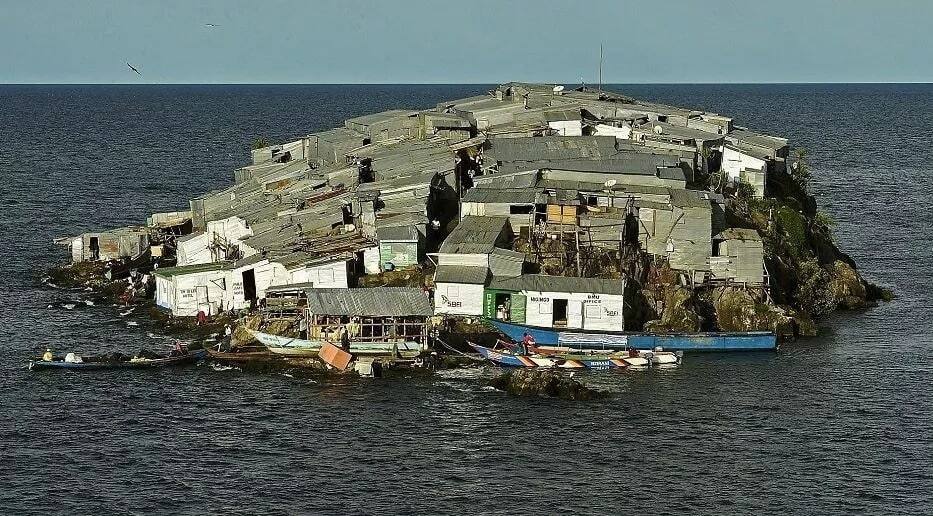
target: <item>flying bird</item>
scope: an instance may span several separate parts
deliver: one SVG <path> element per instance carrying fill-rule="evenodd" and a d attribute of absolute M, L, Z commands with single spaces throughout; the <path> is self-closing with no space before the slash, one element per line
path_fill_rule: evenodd
<path fill-rule="evenodd" d="M 129 68 L 136 73 L 141 76 L 141 74 L 137 68 L 127 62 L 128 63 L 126 63 Z"/>
<path fill-rule="evenodd" d="M 205 23 L 204 25 L 207 27 L 214 28 L 219 27 L 219 25 L 211 23 Z"/>

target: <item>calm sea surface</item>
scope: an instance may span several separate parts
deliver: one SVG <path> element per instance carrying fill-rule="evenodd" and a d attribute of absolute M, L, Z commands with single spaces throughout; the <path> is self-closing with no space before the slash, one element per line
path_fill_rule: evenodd
<path fill-rule="evenodd" d="M 132 327 L 109 306 L 48 309 L 49 303 L 67 295 L 39 283 L 41 270 L 68 258 L 52 237 L 140 222 L 151 212 L 185 208 L 188 197 L 232 183 L 232 169 L 247 163 L 250 141 L 261 135 L 277 142 L 337 125 L 345 118 L 390 108 L 430 106 L 440 100 L 482 93 L 486 86 L 0 86 L 0 513 L 416 513 L 554 513 L 569 510 L 594 513 L 933 513 L 933 144 L 933 85 L 623 85 L 615 88 L 641 98 L 721 112 L 752 128 L 786 136 L 811 150 L 820 202 L 837 222 L 836 237 L 868 278 L 895 289 L 898 300 L 865 312 L 839 314 L 823 322 L 823 336 L 786 347 L 776 354 L 691 355 L 676 371 L 588 375 L 585 380 L 615 393 L 609 400 L 587 403 L 511 398 L 482 386 L 491 370 L 448 371 L 429 378 L 322 381 L 317 378 L 220 370 L 204 365 L 177 370 L 83 374 L 27 372 L 26 361 L 49 344 L 58 351 L 159 349 L 167 343 L 143 317 Z"/>

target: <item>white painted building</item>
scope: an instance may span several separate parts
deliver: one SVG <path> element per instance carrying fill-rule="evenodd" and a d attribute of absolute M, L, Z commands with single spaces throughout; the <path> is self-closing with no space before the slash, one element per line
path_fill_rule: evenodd
<path fill-rule="evenodd" d="M 298 283 L 310 285 L 314 288 L 349 288 L 350 259 L 345 257 L 320 260 L 310 263 L 282 263 L 255 255 L 237 262 L 214 262 L 159 269 L 154 272 L 156 280 L 156 304 L 171 311 L 175 316 L 195 316 L 201 310 L 207 315 L 213 315 L 225 310 L 239 310 L 249 308 L 260 299 L 264 299 L 269 288 L 275 286 Z"/>
<path fill-rule="evenodd" d="M 484 310 L 487 317 L 494 317 L 517 323 L 545 327 L 597 330 L 620 330 L 624 328 L 624 279 L 605 279 L 535 275 L 524 275 L 511 278 L 494 278 L 485 292 Z"/>
<path fill-rule="evenodd" d="M 156 282 L 155 301 L 158 306 L 170 310 L 173 315 L 191 317 L 202 311 L 207 315 L 213 315 L 230 308 L 227 302 L 228 296 L 230 263 L 219 262 L 158 269 L 153 272 Z"/>
<path fill-rule="evenodd" d="M 182 266 L 222 261 L 232 258 L 229 254 L 235 253 L 243 257 L 248 257 L 258 252 L 241 242 L 247 237 L 253 235 L 253 231 L 242 218 L 234 216 L 224 219 L 207 222 L 205 231 L 187 236 L 177 240 L 177 265 Z"/>
<path fill-rule="evenodd" d="M 769 159 L 764 155 L 751 149 L 744 149 L 737 146 L 727 144 L 723 146 L 722 171 L 726 174 L 728 181 L 733 183 L 746 182 L 752 186 L 756 197 L 764 197 Z"/>
<path fill-rule="evenodd" d="M 485 266 L 461 266 L 449 265 L 438 265 L 435 275 L 434 311 L 439 314 L 480 316 L 483 312 L 483 298 L 485 285 L 489 277 L 489 269 Z"/>
<path fill-rule="evenodd" d="M 579 120 L 569 120 L 549 121 L 548 126 L 560 136 L 583 136 L 582 127 L 582 121 L 578 119 Z"/>
<path fill-rule="evenodd" d="M 465 216 L 441 246 L 437 256 L 438 266 L 435 273 L 435 313 L 442 314 L 480 316 L 483 312 L 483 294 L 485 285 L 493 274 L 507 274 L 516 270 L 520 273 L 524 255 L 497 246 L 507 246 L 512 236 L 508 217 Z"/>
<path fill-rule="evenodd" d="M 629 125 L 623 125 L 620 127 L 611 126 L 606 124 L 597 124 L 593 134 L 596 136 L 613 136 L 618 140 L 627 140 L 631 139 L 632 129 Z"/>

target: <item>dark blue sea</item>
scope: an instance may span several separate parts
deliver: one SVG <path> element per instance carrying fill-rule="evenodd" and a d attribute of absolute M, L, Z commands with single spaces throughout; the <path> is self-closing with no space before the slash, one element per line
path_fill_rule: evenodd
<path fill-rule="evenodd" d="M 430 106 L 441 100 L 481 93 L 487 86 L 397 85 L 389 86 L 0 86 L 0 514 L 170 513 L 174 514 L 619 513 L 676 514 L 933 514 L 933 218 L 933 85 L 620 85 L 614 89 L 647 99 L 730 114 L 742 125 L 788 137 L 811 152 L 819 202 L 836 221 L 836 238 L 870 280 L 894 289 L 897 300 L 863 312 L 840 313 L 822 321 L 822 335 L 763 354 L 690 355 L 678 370 L 590 375 L 584 380 L 613 393 L 609 399 L 591 402 L 512 398 L 483 387 L 492 370 L 449 371 L 428 377 L 323 381 L 319 378 L 197 366 L 174 370 L 85 374 L 27 372 L 26 361 L 48 346 L 63 351 L 159 349 L 168 342 L 144 317 L 120 317 L 115 307 L 78 305 L 74 310 L 46 307 L 66 294 L 39 282 L 45 267 L 69 259 L 51 239 L 84 231 L 143 222 L 150 212 L 186 208 L 186 199 L 231 183 L 233 169 L 246 163 L 252 139 L 286 140 L 340 124 L 346 118 L 389 108 Z"/>

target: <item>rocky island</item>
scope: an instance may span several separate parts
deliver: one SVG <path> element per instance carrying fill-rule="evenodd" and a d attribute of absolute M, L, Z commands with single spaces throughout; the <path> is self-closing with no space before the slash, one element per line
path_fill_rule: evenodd
<path fill-rule="evenodd" d="M 150 312 L 167 326 L 210 333 L 231 325 L 233 348 L 253 344 L 256 330 L 286 338 L 338 339 L 329 328 L 350 325 L 361 339 L 423 342 L 435 328 L 452 337 L 487 332 L 482 318 L 551 327 L 662 333 L 767 331 L 788 338 L 817 333 L 814 320 L 835 310 L 863 308 L 891 294 L 861 278 L 855 263 L 832 241 L 832 221 L 820 211 L 809 189 L 810 170 L 805 150 L 793 150 L 786 139 L 754 132 L 726 115 L 642 101 L 598 88 L 508 82 L 483 95 L 441 102 L 431 109 L 399 109 L 347 119 L 345 125 L 278 144 L 256 139 L 250 164 L 234 171 L 231 187 L 192 198 L 186 211 L 155 213 L 143 224 L 57 239 L 70 250 L 72 263 L 50 271 L 50 281 L 60 286 L 90 288 L 99 296 L 129 305 L 152 303 Z M 403 356 L 396 343 L 390 352 Z"/>

